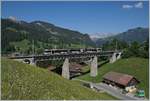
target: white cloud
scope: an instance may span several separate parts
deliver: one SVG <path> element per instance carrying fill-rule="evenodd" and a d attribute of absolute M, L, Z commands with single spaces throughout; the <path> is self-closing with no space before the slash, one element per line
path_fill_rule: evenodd
<path fill-rule="evenodd" d="M 126 4 L 122 5 L 122 8 L 126 9 L 137 8 L 143 8 L 143 2 L 137 2 L 137 3 L 130 5 L 132 4 L 128 5 L 130 4 Z"/>
<path fill-rule="evenodd" d="M 122 5 L 122 8 L 127 9 L 133 8 L 133 5 Z"/>
<path fill-rule="evenodd" d="M 141 2 L 139 2 L 135 4 L 134 7 L 137 8 L 143 8 L 143 3 Z"/>

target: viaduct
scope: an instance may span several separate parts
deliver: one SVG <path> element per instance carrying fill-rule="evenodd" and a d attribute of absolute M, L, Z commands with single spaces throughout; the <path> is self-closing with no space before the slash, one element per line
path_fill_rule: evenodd
<path fill-rule="evenodd" d="M 16 56 L 10 57 L 8 58 L 13 59 L 21 62 L 26 63 L 33 65 L 36 65 L 37 60 L 38 61 L 54 60 L 58 61 L 56 60 L 63 60 L 64 62 L 62 68 L 62 76 L 67 79 L 70 79 L 69 66 L 69 62 L 75 61 L 78 62 L 90 61 L 90 76 L 94 77 L 97 76 L 98 72 L 97 70 L 98 66 L 97 60 L 98 62 L 98 57 L 107 57 L 109 58 L 109 62 L 112 63 L 113 63 L 117 60 L 121 58 L 121 56 L 122 52 L 118 51 L 97 51 L 97 49 L 93 49 L 89 51 L 86 51 L 82 49 L 75 50 L 73 53 L 73 51 L 69 52 L 71 50 L 65 49 L 66 50 L 57 49 L 55 50 L 45 51 L 46 53 L 41 55 L 37 55 L 23 56 Z"/>

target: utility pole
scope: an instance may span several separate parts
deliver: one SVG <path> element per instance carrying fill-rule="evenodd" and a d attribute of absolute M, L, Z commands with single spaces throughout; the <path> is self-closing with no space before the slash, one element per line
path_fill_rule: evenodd
<path fill-rule="evenodd" d="M 116 47 L 115 51 L 117 51 L 117 39 L 116 42 Z"/>
<path fill-rule="evenodd" d="M 58 46 L 54 45 L 54 49 L 58 48 L 56 47 Z"/>
<path fill-rule="evenodd" d="M 86 40 L 83 40 L 84 50 L 86 48 L 85 41 Z"/>
<path fill-rule="evenodd" d="M 35 40 L 32 40 L 32 52 L 33 56 L 35 52 L 34 41 Z"/>

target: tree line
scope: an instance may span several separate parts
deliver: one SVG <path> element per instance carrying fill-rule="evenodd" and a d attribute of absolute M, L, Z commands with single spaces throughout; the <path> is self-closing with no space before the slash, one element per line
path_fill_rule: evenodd
<path fill-rule="evenodd" d="M 105 50 L 123 50 L 123 54 L 122 56 L 123 58 L 136 57 L 149 58 L 149 39 L 148 39 L 145 41 L 141 43 L 140 43 L 136 41 L 130 42 L 132 43 L 127 43 L 127 42 L 115 39 L 110 40 L 112 41 L 107 41 L 106 43 L 102 45 L 102 49 Z"/>

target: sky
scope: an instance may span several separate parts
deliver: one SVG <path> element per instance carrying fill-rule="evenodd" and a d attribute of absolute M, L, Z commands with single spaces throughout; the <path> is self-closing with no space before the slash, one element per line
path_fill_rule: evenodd
<path fill-rule="evenodd" d="M 1 14 L 2 18 L 14 17 L 18 20 L 23 20 L 28 22 L 37 21 L 35 20 L 45 21 L 61 27 L 70 29 L 89 34 L 93 37 L 104 37 L 108 35 L 117 34 L 121 32 L 127 31 L 129 29 L 137 27 L 148 27 L 149 23 L 149 12 L 148 1 L 90 1 L 92 2 L 86 1 L 83 2 L 79 1 L 74 1 L 76 2 L 70 1 L 63 2 L 61 1 L 31 1 L 3 1 L 2 4 L 1 8 L 2 12 Z"/>

